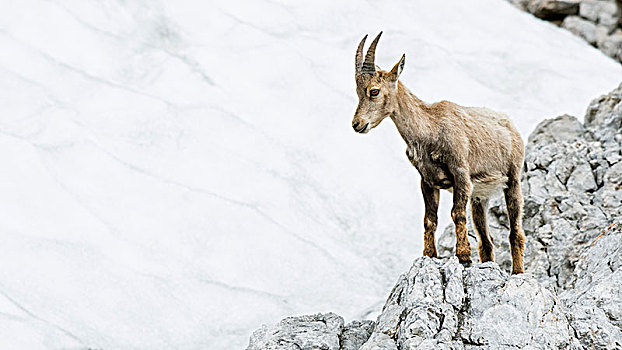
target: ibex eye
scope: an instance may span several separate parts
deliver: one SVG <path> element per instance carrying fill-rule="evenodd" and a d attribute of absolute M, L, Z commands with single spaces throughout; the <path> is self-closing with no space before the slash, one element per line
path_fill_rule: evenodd
<path fill-rule="evenodd" d="M 371 89 L 370 92 L 370 96 L 374 97 L 379 95 L 380 90 L 378 89 Z"/>

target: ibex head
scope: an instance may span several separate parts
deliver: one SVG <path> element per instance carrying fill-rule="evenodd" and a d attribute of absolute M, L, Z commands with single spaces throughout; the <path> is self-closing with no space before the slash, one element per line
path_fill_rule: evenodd
<path fill-rule="evenodd" d="M 405 55 L 403 55 L 399 61 L 390 72 L 383 71 L 376 68 L 375 61 L 375 53 L 376 47 L 382 32 L 380 32 L 370 45 L 364 60 L 362 55 L 364 45 L 367 35 L 363 38 L 358 47 L 355 59 L 355 76 L 357 88 L 356 88 L 359 99 L 359 103 L 353 118 L 352 125 L 355 131 L 361 133 L 365 133 L 375 127 L 385 118 L 393 113 L 397 108 L 397 80 L 402 71 L 405 61 Z"/>

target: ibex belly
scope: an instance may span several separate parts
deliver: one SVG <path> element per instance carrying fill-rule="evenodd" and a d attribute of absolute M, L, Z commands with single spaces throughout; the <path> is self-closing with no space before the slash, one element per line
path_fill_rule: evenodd
<path fill-rule="evenodd" d="M 476 179 L 472 179 L 472 197 L 477 198 L 488 198 L 495 192 L 500 188 L 505 187 L 508 180 L 507 176 L 493 176 L 485 178 L 485 181 Z"/>
<path fill-rule="evenodd" d="M 406 153 L 409 159 L 419 172 L 423 180 L 429 185 L 435 188 L 442 189 L 446 189 L 453 193 L 453 177 L 445 164 L 426 157 L 424 160 L 413 148 L 408 148 Z M 508 177 L 500 174 L 482 174 L 480 173 L 471 175 L 472 187 L 472 191 L 471 195 L 476 198 L 488 198 L 496 191 L 500 188 L 505 187 Z"/>

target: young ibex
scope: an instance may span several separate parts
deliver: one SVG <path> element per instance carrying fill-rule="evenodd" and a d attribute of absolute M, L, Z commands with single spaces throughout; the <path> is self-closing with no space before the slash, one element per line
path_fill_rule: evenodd
<path fill-rule="evenodd" d="M 466 213 L 467 202 L 471 202 L 471 210 L 474 227 L 479 236 L 478 250 L 481 262 L 494 261 L 493 245 L 488 232 L 486 217 L 488 197 L 497 189 L 503 185 L 510 224 L 509 238 L 513 263 L 512 273 L 523 273 L 523 254 L 525 238 L 522 229 L 522 198 L 520 186 L 520 176 L 524 155 L 524 146 L 520 135 L 506 115 L 485 108 L 465 107 L 446 101 L 427 105 L 411 93 L 398 79 L 405 62 L 405 54 L 389 72 L 377 69 L 375 63 L 375 50 L 382 31 L 374 40 L 368 50 L 364 60 L 362 56 L 366 35 L 358 46 L 355 62 L 356 71 L 355 75 L 359 102 L 351 125 L 357 133 L 366 133 L 390 116 L 407 145 L 406 155 L 421 175 L 421 188 L 425 204 L 424 227 L 424 255 L 436 258 L 435 237 L 439 189 L 453 190 L 453 206 L 451 213 L 457 236 L 456 253 L 461 263 L 467 264 L 471 262 L 471 249 L 467 238 Z"/>

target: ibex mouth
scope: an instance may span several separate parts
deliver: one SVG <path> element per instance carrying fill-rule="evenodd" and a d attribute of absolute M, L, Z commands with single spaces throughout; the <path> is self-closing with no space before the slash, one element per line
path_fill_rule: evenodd
<path fill-rule="evenodd" d="M 367 123 L 360 129 L 355 129 L 356 132 L 361 133 L 365 133 L 365 130 L 366 132 L 368 125 L 369 127 L 369 123 Z"/>

